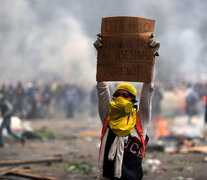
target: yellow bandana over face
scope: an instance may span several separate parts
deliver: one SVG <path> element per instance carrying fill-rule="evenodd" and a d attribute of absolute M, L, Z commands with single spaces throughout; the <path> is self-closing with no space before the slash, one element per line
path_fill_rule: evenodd
<path fill-rule="evenodd" d="M 115 101 L 110 103 L 109 112 L 109 117 L 108 122 L 110 127 L 115 134 L 119 136 L 127 136 L 131 134 L 133 130 L 136 123 L 136 110 L 137 109 L 133 108 L 134 104 L 131 100 L 133 99 L 129 98 L 119 97 L 114 97 L 113 100 Z"/>

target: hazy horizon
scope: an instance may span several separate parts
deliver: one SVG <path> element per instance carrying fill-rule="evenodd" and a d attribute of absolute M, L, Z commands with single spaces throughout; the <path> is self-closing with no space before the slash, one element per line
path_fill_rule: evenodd
<path fill-rule="evenodd" d="M 96 38 L 96 34 L 100 32 L 101 18 L 111 16 L 134 16 L 156 19 L 155 31 L 156 37 L 161 42 L 161 47 L 159 51 L 160 57 L 156 59 L 156 68 L 157 80 L 166 82 L 174 80 L 207 80 L 207 70 L 206 51 L 207 47 L 206 36 L 207 23 L 206 18 L 206 8 L 207 2 L 201 0 L 195 1 L 181 0 L 170 1 L 161 0 L 135 1 L 137 0 L 125 1 L 116 0 L 112 1 L 106 0 L 102 1 L 90 0 L 85 1 L 69 0 L 71 1 L 64 0 L 60 1 L 56 0 L 18 0 L 14 1 L 10 0 L 0 0 L 0 55 L 1 63 L 0 67 L 1 75 L 1 81 L 10 82 L 20 80 L 27 81 L 40 78 L 61 80 L 65 82 L 76 83 L 85 83 L 94 84 L 96 73 L 96 51 L 92 45 Z"/>

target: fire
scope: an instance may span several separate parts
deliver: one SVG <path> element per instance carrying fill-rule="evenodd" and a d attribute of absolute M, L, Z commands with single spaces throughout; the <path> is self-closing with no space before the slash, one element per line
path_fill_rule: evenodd
<path fill-rule="evenodd" d="M 160 117 L 156 118 L 158 119 L 157 124 L 157 138 L 161 137 L 162 136 L 168 136 L 169 134 L 169 132 L 167 128 L 167 124 L 166 120 Z"/>

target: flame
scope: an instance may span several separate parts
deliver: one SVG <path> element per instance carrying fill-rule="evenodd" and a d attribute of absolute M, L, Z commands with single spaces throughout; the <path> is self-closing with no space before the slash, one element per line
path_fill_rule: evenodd
<path fill-rule="evenodd" d="M 169 134 L 169 132 L 167 128 L 167 124 L 166 120 L 160 117 L 157 117 L 158 121 L 157 122 L 157 138 L 161 137 L 162 136 L 168 136 Z"/>

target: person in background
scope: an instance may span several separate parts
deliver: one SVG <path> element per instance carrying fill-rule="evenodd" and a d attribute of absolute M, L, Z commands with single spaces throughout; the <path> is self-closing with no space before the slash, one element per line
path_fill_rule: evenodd
<path fill-rule="evenodd" d="M 24 103 L 24 102 L 26 95 L 24 88 L 21 82 L 19 81 L 17 84 L 16 88 L 15 89 L 15 113 L 16 113 L 21 117 L 23 117 Z"/>
<path fill-rule="evenodd" d="M 66 89 L 65 96 L 66 94 L 66 107 L 67 105 L 66 109 L 67 108 L 66 110 L 67 114 L 66 114 L 68 118 L 72 118 L 74 117 L 75 109 L 75 105 L 77 97 L 77 90 L 72 85 L 68 85 Z"/>
<path fill-rule="evenodd" d="M 193 116 L 198 114 L 198 103 L 200 99 L 199 95 L 194 89 L 191 85 L 192 84 L 189 84 L 187 89 L 185 93 L 186 109 L 186 113 L 188 116 L 188 124 L 191 124 L 192 118 Z"/>
<path fill-rule="evenodd" d="M 159 120 L 159 119 L 161 115 L 161 102 L 163 98 L 163 96 L 159 86 L 157 86 L 156 85 L 155 90 L 152 100 L 152 120 L 157 120 L 155 121 Z"/>
<path fill-rule="evenodd" d="M 204 87 L 204 93 L 202 99 L 204 107 L 204 123 L 203 132 L 203 136 L 207 141 L 207 82 Z"/>
<path fill-rule="evenodd" d="M 204 120 L 205 118 L 205 124 L 207 124 L 207 84 L 206 82 L 204 96 L 203 97 L 205 105 L 205 115 Z"/>
<path fill-rule="evenodd" d="M 91 92 L 90 95 L 91 109 L 91 115 L 90 113 L 91 117 L 95 117 L 97 114 L 98 107 L 97 109 L 98 99 L 97 94 L 96 87 L 94 87 Z"/>
<path fill-rule="evenodd" d="M 7 100 L 13 105 L 14 105 L 15 93 L 14 89 L 12 85 L 9 85 L 8 87 L 5 95 Z"/>
<path fill-rule="evenodd" d="M 47 118 L 50 113 L 50 105 L 52 101 L 52 93 L 50 88 L 49 85 L 45 85 L 41 95 L 42 107 L 42 111 L 44 115 L 44 117 L 46 116 Z"/>
<path fill-rule="evenodd" d="M 8 133 L 12 136 L 20 141 L 21 141 L 22 144 L 24 144 L 24 138 L 12 131 L 11 126 L 11 117 L 13 113 L 13 108 L 10 102 L 5 99 L 4 93 L 0 92 L 0 109 L 1 115 L 3 118 L 3 119 L 0 129 L 0 147 L 3 147 L 4 146 L 3 137 L 3 129 L 6 128 Z"/>
<path fill-rule="evenodd" d="M 28 119 L 34 119 L 36 118 L 37 108 L 35 93 L 35 89 L 33 84 L 31 82 L 28 86 L 27 97 L 28 95 L 28 100 L 29 108 L 27 116 Z"/>
<path fill-rule="evenodd" d="M 117 86 L 113 94 L 113 102 L 110 102 L 110 97 L 109 88 L 106 82 L 97 82 L 98 103 L 99 109 L 99 113 L 101 121 L 103 125 L 102 130 L 100 151 L 99 152 L 99 171 L 98 180 L 103 180 L 107 179 L 116 180 L 120 179 L 123 180 L 142 180 L 143 176 L 142 165 L 142 159 L 145 154 L 145 146 L 148 141 L 147 130 L 151 117 L 151 103 L 154 90 L 154 85 L 153 79 L 152 83 L 143 83 L 139 104 L 139 108 L 137 112 L 136 102 L 137 92 L 135 88 L 131 84 L 127 83 L 123 83 Z M 160 44 L 155 38 L 153 34 L 149 41 L 149 46 L 155 49 L 155 56 L 158 55 L 158 51 Z M 97 50 L 102 47 L 102 40 L 101 35 L 98 35 L 98 39 L 95 41 L 94 45 Z M 154 78 L 154 73 L 152 73 L 153 75 L 152 79 Z"/>

